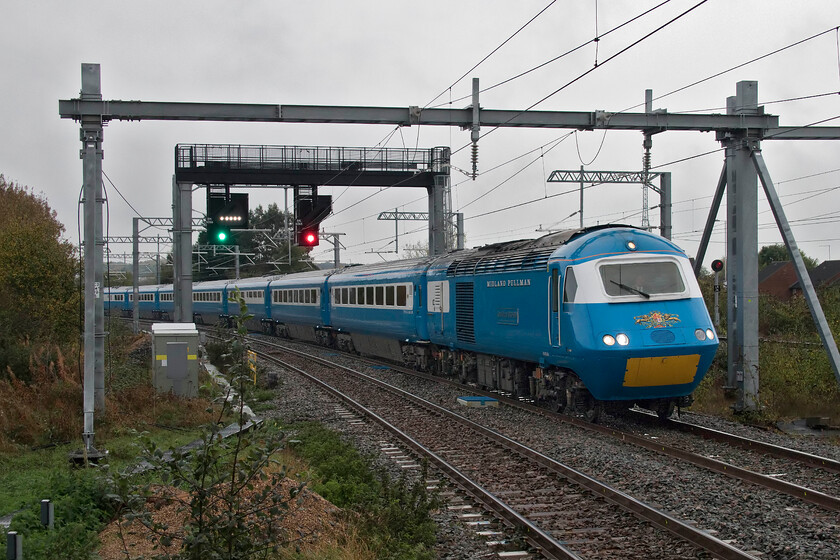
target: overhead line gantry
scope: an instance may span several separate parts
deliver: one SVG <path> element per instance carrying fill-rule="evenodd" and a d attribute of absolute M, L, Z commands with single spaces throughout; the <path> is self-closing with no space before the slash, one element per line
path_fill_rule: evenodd
<path fill-rule="evenodd" d="M 583 112 L 485 109 L 478 105 L 475 93 L 472 106 L 465 109 L 443 108 L 286 105 L 274 104 L 190 103 L 102 100 L 99 64 L 82 63 L 82 89 L 79 98 L 59 100 L 59 117 L 76 120 L 81 126 L 85 228 L 85 415 L 84 440 L 92 449 L 94 396 L 87 388 L 95 388 L 97 408 L 104 409 L 104 316 L 101 289 L 103 277 L 102 240 L 102 183 L 101 170 L 103 127 L 111 121 L 164 120 L 314 123 L 379 124 L 403 126 L 457 126 L 474 134 L 483 127 L 558 128 L 584 130 L 633 130 L 648 135 L 671 131 L 711 131 L 727 150 L 713 212 L 716 216 L 724 188 L 727 192 L 727 274 L 730 316 L 729 349 L 729 379 L 739 390 L 738 410 L 758 409 L 758 382 L 757 179 L 759 175 L 799 278 L 838 381 L 840 377 L 840 357 L 760 152 L 760 140 L 840 140 L 839 127 L 780 126 L 778 116 L 768 115 L 757 104 L 757 82 L 738 82 L 737 95 L 727 100 L 727 114 L 675 114 L 662 111 L 639 113 L 612 113 L 601 110 Z M 176 266 L 182 267 L 191 243 L 191 218 L 182 207 L 175 217 L 174 237 L 182 248 Z M 191 319 L 191 276 L 188 269 L 183 271 L 185 284 L 183 321 Z M 706 248 L 704 244 L 699 250 L 696 266 L 701 267 Z M 715 216 L 710 213 L 707 235 Z"/>

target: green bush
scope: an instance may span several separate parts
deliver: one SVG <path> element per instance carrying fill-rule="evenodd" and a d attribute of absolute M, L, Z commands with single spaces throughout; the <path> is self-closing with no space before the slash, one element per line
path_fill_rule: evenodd
<path fill-rule="evenodd" d="M 334 504 L 354 513 L 350 518 L 376 554 L 377 559 L 424 560 L 434 558 L 433 548 L 436 526 L 429 513 L 441 505 L 437 495 L 429 495 L 426 489 L 427 474 L 425 464 L 418 480 L 410 485 L 405 475 L 394 482 L 385 471 L 375 471 L 370 458 L 364 457 L 351 445 L 336 434 L 317 424 L 296 425 L 296 452 L 312 466 L 316 480 L 311 484 L 312 489 Z"/>
<path fill-rule="evenodd" d="M 756 420 L 770 421 L 785 417 L 828 416 L 840 421 L 840 389 L 804 297 L 800 294 L 787 301 L 782 301 L 770 296 L 761 295 L 759 302 L 759 398 L 763 408 Z M 734 402 L 734 396 L 725 393 L 722 388 L 727 382 L 727 344 L 722 342 L 712 367 L 696 391 L 694 409 L 712 413 L 725 414 Z M 825 316 L 836 342 L 840 333 L 840 285 L 827 288 L 818 288 L 817 293 Z M 712 276 L 700 277 L 701 288 L 709 310 L 713 314 Z M 726 337 L 726 300 L 724 291 L 720 298 L 722 326 L 719 334 Z"/>
<path fill-rule="evenodd" d="M 62 558 L 72 560 L 85 560 L 91 557 L 98 545 L 98 533 L 113 513 L 113 505 L 107 497 L 107 485 L 98 468 L 57 471 L 51 478 L 45 494 L 54 504 L 55 521 L 53 530 L 46 530 L 40 523 L 40 503 L 35 504 L 14 516 L 10 529 L 24 535 L 25 558 L 33 560 Z"/>

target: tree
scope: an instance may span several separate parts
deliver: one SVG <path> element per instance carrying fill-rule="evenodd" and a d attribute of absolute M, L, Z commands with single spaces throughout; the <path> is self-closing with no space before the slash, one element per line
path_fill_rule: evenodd
<path fill-rule="evenodd" d="M 759 270 L 770 264 L 776 262 L 782 262 L 791 260 L 789 254 L 785 245 L 781 244 L 775 244 L 762 247 L 758 254 L 758 258 Z M 805 264 L 806 269 L 810 270 L 816 267 L 818 263 L 816 259 L 806 256 L 804 252 L 800 249 L 800 254 Z"/>
<path fill-rule="evenodd" d="M 294 235 L 288 237 L 286 228 L 294 230 L 295 217 L 290 213 L 280 210 L 276 203 L 271 203 L 264 209 L 261 204 L 250 212 L 250 222 L 254 229 L 267 229 L 271 231 L 256 233 L 249 237 L 249 252 L 255 253 L 253 259 L 255 263 L 253 272 L 248 276 L 256 276 L 274 273 L 285 273 L 309 270 L 313 268 L 309 255 L 311 248 L 300 247 L 295 244 Z M 292 242 L 291 251 L 291 263 L 289 263 L 289 241 L 290 237 Z"/>
<path fill-rule="evenodd" d="M 0 377 L 6 376 L 9 370 L 23 380 L 29 380 L 29 363 L 32 352 L 75 342 L 78 331 L 78 309 L 80 298 L 77 282 L 78 262 L 74 245 L 61 238 L 65 230 L 46 200 L 30 191 L 28 187 L 9 183 L 0 174 L 0 242 Z"/>
<path fill-rule="evenodd" d="M 403 256 L 406 258 L 420 258 L 429 256 L 428 242 L 419 241 L 413 244 L 406 244 L 403 248 Z"/>

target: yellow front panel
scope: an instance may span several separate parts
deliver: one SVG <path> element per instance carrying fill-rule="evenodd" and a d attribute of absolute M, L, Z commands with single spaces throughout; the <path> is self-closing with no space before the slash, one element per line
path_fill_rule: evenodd
<path fill-rule="evenodd" d="M 625 376 L 623 385 L 627 387 L 644 387 L 683 384 L 691 383 L 695 379 L 700 358 L 699 354 L 662 357 L 632 358 L 627 360 Z"/>

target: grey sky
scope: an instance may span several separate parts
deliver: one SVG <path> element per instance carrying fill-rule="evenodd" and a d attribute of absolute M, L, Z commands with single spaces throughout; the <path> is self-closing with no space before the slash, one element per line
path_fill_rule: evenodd
<path fill-rule="evenodd" d="M 470 94 L 470 76 L 486 87 L 545 61 L 596 36 L 605 31 L 656 5 L 659 1 L 560 0 L 450 91 L 445 88 L 550 2 L 546 0 L 510 2 L 492 1 L 277 1 L 85 2 L 4 0 L 0 12 L 4 26 L 0 39 L 0 173 L 45 195 L 74 242 L 77 238 L 77 203 L 81 181 L 78 124 L 58 118 L 58 100 L 79 96 L 81 62 L 101 63 L 104 99 L 394 106 L 424 105 L 441 92 L 438 104 Z M 840 24 L 840 4 L 834 0 L 712 0 L 541 104 L 540 109 L 579 111 L 622 111 L 643 102 L 646 87 L 660 95 Z M 539 153 L 538 147 L 566 134 L 566 130 L 498 130 L 480 141 L 479 178 L 473 182 L 454 171 L 453 207 L 465 213 L 468 246 L 539 235 L 537 227 L 575 227 L 578 195 L 574 193 L 487 216 L 481 214 L 571 188 L 544 182 L 552 169 L 638 170 L 642 166 L 642 134 L 632 132 L 586 132 L 571 136 L 523 170 Z M 135 208 L 145 215 L 169 216 L 175 143 L 209 143 L 374 146 L 394 131 L 390 126 L 147 122 L 115 122 L 106 128 L 104 170 Z M 764 141 L 764 155 L 802 250 L 820 260 L 840 258 L 840 142 Z M 653 103 L 670 111 L 721 110 L 739 80 L 758 80 L 760 102 L 840 91 L 837 32 L 833 31 L 796 47 Z M 371 250 L 392 250 L 393 223 L 375 221 L 381 210 L 426 211 L 424 192 L 393 188 L 348 208 L 373 192 L 368 188 L 324 188 L 335 197 L 335 215 L 323 223 L 326 230 L 344 232 L 344 261 L 367 262 L 380 259 Z M 694 253 L 722 164 L 721 152 L 664 167 L 673 174 L 674 239 L 690 253 Z M 592 46 L 481 96 L 484 108 L 523 109 L 594 66 L 597 48 Z M 640 224 L 641 194 L 639 186 L 607 185 L 586 192 L 585 223 L 613 221 Z M 673 0 L 660 9 L 598 42 L 599 63 L 698 2 Z M 720 148 L 710 133 L 670 132 L 654 136 L 654 166 Z M 840 115 L 840 95 L 766 105 L 766 112 L 780 115 L 781 125 L 802 125 Z M 464 146 L 470 135 L 455 128 L 402 128 L 391 137 L 388 146 Z M 130 235 L 133 212 L 110 187 L 110 235 Z M 764 244 L 780 241 L 770 214 L 762 204 L 759 239 Z M 401 227 L 400 246 L 427 239 L 417 222 Z M 282 200 L 281 191 L 252 191 L 252 205 Z M 710 259 L 724 254 L 722 224 L 709 251 Z M 469 170 L 469 149 L 454 156 L 453 166 Z M 537 152 L 491 172 L 486 171 L 535 148 Z M 332 257 L 324 243 L 313 255 L 321 261 Z M 193 206 L 203 210 L 204 191 L 197 191 Z M 472 201 L 517 173 L 514 178 L 471 205 Z M 658 224 L 658 210 L 651 210 L 651 223 Z M 823 124 L 840 127 L 840 119 Z"/>

